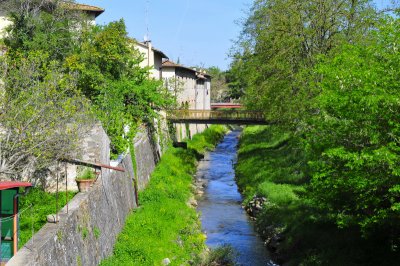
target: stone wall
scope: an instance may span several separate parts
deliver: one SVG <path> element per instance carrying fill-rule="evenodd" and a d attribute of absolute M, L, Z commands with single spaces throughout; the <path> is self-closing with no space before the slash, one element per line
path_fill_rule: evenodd
<path fill-rule="evenodd" d="M 47 223 L 6 265 L 50 265 L 55 266 L 60 265 L 98 265 L 101 260 L 112 254 L 113 247 L 117 236 L 124 226 L 126 217 L 132 209 L 136 207 L 134 183 L 135 174 L 130 153 L 118 165 L 124 168 L 126 172 L 119 172 L 103 169 L 101 175 L 89 192 L 79 193 L 59 212 L 59 220 L 57 224 Z M 134 140 L 135 156 L 138 183 L 140 190 L 145 187 L 156 164 L 156 158 L 157 148 L 154 148 L 146 130 L 141 130 Z M 109 141 L 102 129 L 98 128 L 93 131 L 85 149 L 90 151 L 83 159 L 92 161 L 93 158 L 99 158 L 102 163 L 109 164 Z"/>
<path fill-rule="evenodd" d="M 106 164 L 110 164 L 110 141 L 107 135 L 101 125 L 97 124 L 85 135 L 81 142 L 79 154 L 76 158 L 70 158 L 89 162 Z M 67 190 L 72 191 L 78 191 L 78 188 L 75 179 L 78 173 L 78 169 L 77 165 L 69 163 L 60 162 L 49 168 L 45 176 L 37 179 L 38 180 L 27 179 L 24 181 L 30 181 L 50 192 L 57 192 L 57 185 L 56 178 L 58 174 L 58 190 L 63 191 Z M 65 185 L 67 181 L 67 186 Z"/>
<path fill-rule="evenodd" d="M 147 129 L 143 129 L 138 133 L 134 139 L 134 146 L 136 166 L 137 175 L 138 183 L 138 189 L 143 190 L 147 184 L 150 179 L 150 176 L 154 169 L 156 165 L 157 161 L 157 156 L 156 152 L 157 152 L 152 144 L 148 133 L 149 133 Z"/>
<path fill-rule="evenodd" d="M 7 265 L 96 265 L 104 258 L 111 254 L 118 234 L 124 226 L 125 220 L 128 214 L 136 205 L 134 193 L 132 164 L 130 155 L 127 155 L 120 166 L 126 169 L 125 173 L 107 170 L 103 170 L 101 176 L 89 192 L 79 193 L 59 212 L 59 222 L 56 224 L 52 223 L 48 223 L 9 261 Z"/>

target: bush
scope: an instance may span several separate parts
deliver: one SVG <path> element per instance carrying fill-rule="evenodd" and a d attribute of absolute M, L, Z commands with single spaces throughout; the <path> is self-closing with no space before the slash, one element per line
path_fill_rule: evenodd
<path fill-rule="evenodd" d="M 232 266 L 236 265 L 235 258 L 237 255 L 236 251 L 229 245 L 223 245 L 223 246 L 212 249 L 209 254 L 208 254 L 206 259 L 198 264 L 200 266 Z"/>

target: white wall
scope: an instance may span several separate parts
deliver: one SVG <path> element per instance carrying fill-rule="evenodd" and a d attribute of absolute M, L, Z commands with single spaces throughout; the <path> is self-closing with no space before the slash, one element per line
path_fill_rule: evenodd
<path fill-rule="evenodd" d="M 11 21 L 7 18 L 6 13 L 5 11 L 0 10 L 0 39 L 5 37 L 5 28 L 10 25 L 11 25 Z"/>
<path fill-rule="evenodd" d="M 159 80 L 161 75 L 160 70 L 160 69 L 162 65 L 162 56 L 158 53 L 153 50 L 150 42 L 150 50 L 146 45 L 142 44 L 135 44 L 135 48 L 142 54 L 144 59 L 139 65 L 143 68 L 147 67 L 151 67 L 150 72 L 150 77 L 154 79 Z"/>
<path fill-rule="evenodd" d="M 211 87 L 210 83 L 210 79 L 202 80 L 201 82 L 197 82 L 198 79 L 195 72 L 188 69 L 173 67 L 162 67 L 162 79 L 164 80 L 164 84 L 167 84 L 167 81 L 171 81 L 171 78 L 175 78 L 179 82 L 183 83 L 183 90 L 179 94 L 177 98 L 179 104 L 184 103 L 187 101 L 189 105 L 189 110 L 210 110 L 210 91 Z M 204 124 L 190 124 L 187 126 L 184 124 L 175 124 L 176 134 L 176 138 L 179 142 L 186 138 L 195 134 L 203 132 L 208 126 Z"/>
<path fill-rule="evenodd" d="M 204 95 L 205 99 L 205 103 L 204 110 L 211 110 L 211 79 L 207 79 L 205 85 L 206 83 L 205 90 L 205 97 Z"/>

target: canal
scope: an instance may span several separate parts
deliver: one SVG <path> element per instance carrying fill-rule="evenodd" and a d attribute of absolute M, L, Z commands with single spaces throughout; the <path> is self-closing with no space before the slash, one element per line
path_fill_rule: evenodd
<path fill-rule="evenodd" d="M 232 246 L 238 254 L 237 259 L 238 265 L 248 266 L 256 266 L 275 265 L 270 258 L 270 256 L 260 237 L 255 232 L 253 223 L 241 206 L 242 201 L 242 197 L 235 182 L 235 175 L 233 166 L 236 161 L 238 140 L 241 131 L 232 131 L 224 137 L 223 141 L 218 145 L 214 151 L 208 153 L 200 163 L 197 171 L 196 178 L 207 184 L 202 197 L 198 202 L 198 210 L 201 214 L 202 231 L 206 233 L 207 237 L 206 243 L 211 249 L 226 244 Z"/>

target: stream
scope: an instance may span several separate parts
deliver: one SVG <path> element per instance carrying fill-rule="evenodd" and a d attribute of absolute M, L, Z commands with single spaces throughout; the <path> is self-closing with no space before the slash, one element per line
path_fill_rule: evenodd
<path fill-rule="evenodd" d="M 248 266 L 255 266 L 276 265 L 272 261 L 268 252 L 261 239 L 255 231 L 253 223 L 241 206 L 242 201 L 242 197 L 235 182 L 235 176 L 233 165 L 236 161 L 237 155 L 237 148 L 240 131 L 232 131 L 224 137 L 224 138 L 214 151 L 207 153 L 205 157 L 200 163 L 197 171 L 196 178 L 201 180 L 207 184 L 202 197 L 198 202 L 197 210 L 201 213 L 202 230 L 206 233 L 207 237 L 206 243 L 211 249 L 226 244 L 232 246 L 238 254 L 236 258 L 238 265 Z"/>

